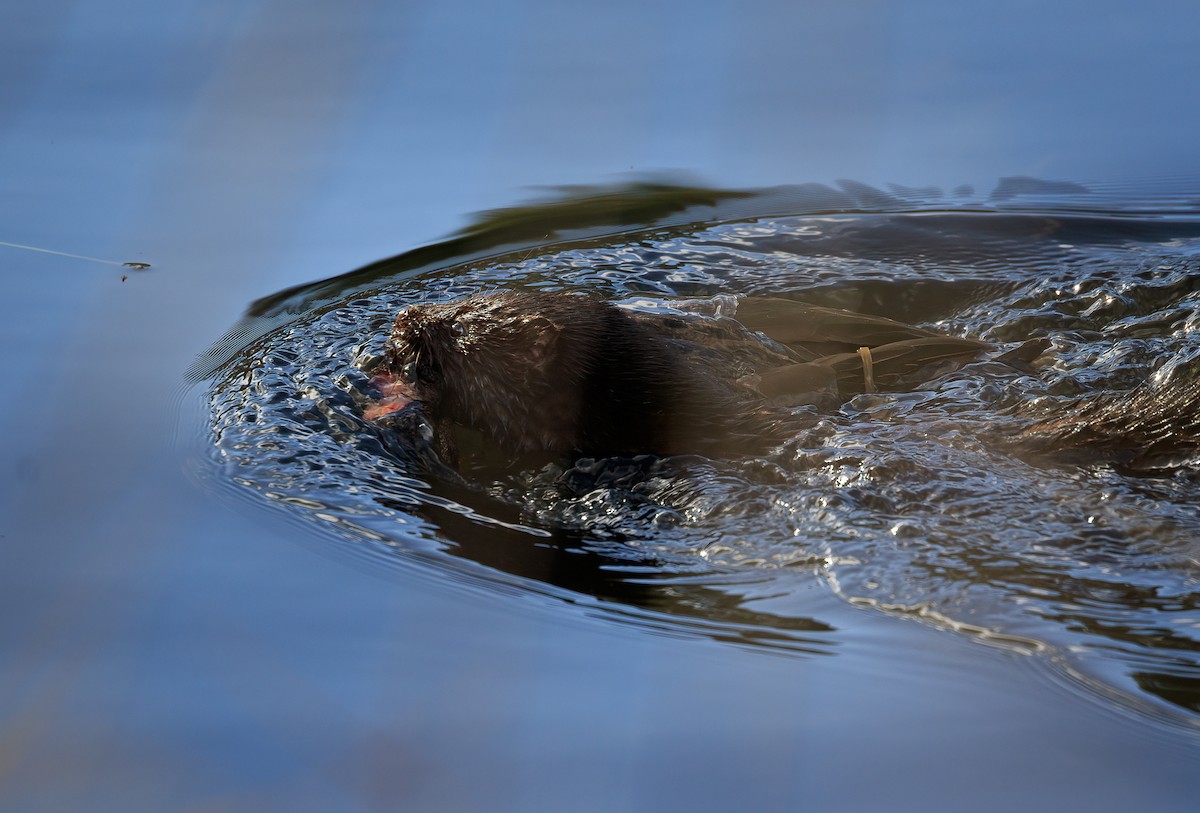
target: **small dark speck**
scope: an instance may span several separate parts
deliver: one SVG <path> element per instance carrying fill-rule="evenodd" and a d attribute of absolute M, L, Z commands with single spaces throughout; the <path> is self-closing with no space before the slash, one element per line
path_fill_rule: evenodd
<path fill-rule="evenodd" d="M 120 281 L 124 283 L 127 280 L 128 276 L 123 274 Z"/>

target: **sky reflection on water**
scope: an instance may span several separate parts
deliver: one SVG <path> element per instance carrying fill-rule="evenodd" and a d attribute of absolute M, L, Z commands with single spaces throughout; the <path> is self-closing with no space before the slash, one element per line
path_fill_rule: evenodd
<path fill-rule="evenodd" d="M 1126 717 L 1046 682 L 1018 660 L 815 597 L 815 611 L 838 622 L 839 656 L 796 661 L 748 656 L 735 648 L 648 635 L 529 598 L 484 592 L 421 571 L 380 573 L 328 559 L 302 530 L 255 511 L 235 512 L 190 474 L 206 443 L 203 392 L 184 387 L 183 372 L 256 298 L 431 242 L 465 224 L 473 213 L 525 200 L 532 187 L 598 183 L 660 170 L 685 170 L 715 187 L 746 188 L 847 178 L 878 186 L 990 189 L 1006 175 L 1082 182 L 1118 197 L 1152 188 L 1196 194 L 1200 7 L 1185 2 L 972 5 L 946 2 L 564 4 L 237 2 L 51 2 L 0 7 L 0 240 L 155 267 L 122 283 L 123 269 L 0 246 L 0 421 L 0 578 L 4 751 L 12 756 L 0 797 L 8 809 L 164 809 L 212 804 L 238 809 L 592 809 L 679 807 L 1010 810 L 1018 807 L 1183 810 L 1195 804 L 1197 738 Z"/>

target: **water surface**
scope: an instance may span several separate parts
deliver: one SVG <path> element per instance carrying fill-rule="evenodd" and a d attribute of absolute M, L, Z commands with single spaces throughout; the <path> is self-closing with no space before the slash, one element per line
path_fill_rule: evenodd
<path fill-rule="evenodd" d="M 742 194 L 655 185 L 581 195 L 523 213 L 528 222 L 560 231 L 560 241 L 474 260 L 449 255 L 414 273 L 416 257 L 403 257 L 264 301 L 250 321 L 214 350 L 212 386 L 216 470 L 210 474 L 335 533 L 340 545 L 387 568 L 414 564 L 540 593 L 658 631 L 711 637 L 769 651 L 832 654 L 846 621 L 823 616 L 812 592 L 1031 657 L 1042 668 L 1122 708 L 1192 730 L 1200 726 L 1200 557 L 1194 450 L 1154 471 L 1130 471 L 1098 450 L 1069 450 L 1020 439 L 1033 418 L 1065 416 L 1085 401 L 1188 386 L 1200 351 L 1200 219 L 1179 203 L 1109 209 L 1082 187 L 1009 179 L 982 201 L 907 200 L 859 185 Z M 1038 338 L 1048 345 L 1031 367 L 983 359 L 904 392 L 859 395 L 836 410 L 796 409 L 796 434 L 765 455 L 732 460 L 695 457 L 565 461 L 542 469 L 472 472 L 477 491 L 456 486 L 420 464 L 418 433 L 397 439 L 360 418 L 370 396 L 369 373 L 400 307 L 500 289 L 597 292 L 632 309 L 670 311 L 681 300 L 731 295 L 778 296 L 878 315 L 995 343 L 998 352 Z M 788 202 L 804 213 L 644 227 L 605 238 L 566 240 L 561 233 L 596 226 L 600 197 L 618 201 L 641 221 L 657 205 L 670 221 L 696 201 L 745 210 Z M 427 257 L 523 235 L 517 213 L 502 213 Z M 1187 408 L 1177 419 L 1181 432 L 1195 420 Z"/>
<path fill-rule="evenodd" d="M 1008 4 L 838 2 L 409 3 L 224 0 L 45 2 L 0 5 L 0 606 L 0 808 L 16 810 L 959 810 L 1193 810 L 1199 789 L 1194 705 L 1186 476 L 1135 480 L 1106 467 L 1024 458 L 1004 446 L 1007 406 L 1169 381 L 1188 372 L 1196 201 L 1200 8 L 1187 2 Z M 913 395 L 858 401 L 812 418 L 812 430 L 763 462 L 690 460 L 656 464 L 640 491 L 610 479 L 593 500 L 557 495 L 537 473 L 487 481 L 488 500 L 452 491 L 374 446 L 353 405 L 359 358 L 372 353 L 389 312 L 412 299 L 518 285 L 591 290 L 643 309 L 686 295 L 757 290 L 904 314 L 915 321 L 1008 344 L 1031 332 L 1051 336 L 1055 350 L 1034 374 L 970 368 Z M 566 184 L 568 202 L 535 205 Z M 999 505 L 1008 533 L 983 521 Z M 261 406 L 260 436 L 245 419 Z M 742 509 L 748 485 L 764 498 Z"/>

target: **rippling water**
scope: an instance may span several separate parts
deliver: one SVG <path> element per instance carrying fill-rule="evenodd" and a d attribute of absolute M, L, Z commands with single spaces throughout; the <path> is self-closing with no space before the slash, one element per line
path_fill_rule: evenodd
<path fill-rule="evenodd" d="M 1050 671 L 1122 706 L 1200 726 L 1200 522 L 1195 458 L 1149 478 L 1124 472 L 1098 456 L 1062 455 L 1015 441 L 1031 416 L 1064 414 L 1082 398 L 1193 381 L 1200 356 L 1200 221 L 1180 208 L 980 207 L 900 207 L 884 195 L 854 210 L 697 219 L 684 208 L 655 227 L 564 241 L 544 208 L 521 233 L 528 245 L 489 253 L 461 240 L 271 299 L 219 349 L 211 393 L 216 479 L 241 497 L 268 500 L 299 519 L 333 529 L 341 549 L 386 567 L 418 562 L 460 578 L 592 604 L 614 619 L 679 634 L 700 634 L 767 651 L 829 653 L 833 631 L 806 599 L 815 586 L 874 611 L 904 616 L 992 645 L 1028 652 Z M 761 457 L 726 461 L 696 457 L 568 462 L 534 471 L 510 471 L 467 484 L 427 476 L 407 446 L 361 418 L 369 376 L 396 311 L 410 303 L 453 298 L 502 288 L 597 292 L 636 309 L 664 309 L 674 298 L 737 294 L 778 296 L 884 316 L 1008 346 L 1033 338 L 1049 339 L 1050 349 L 1025 371 L 990 360 L 974 363 L 906 393 L 860 395 L 833 411 L 798 410 L 798 435 Z"/>

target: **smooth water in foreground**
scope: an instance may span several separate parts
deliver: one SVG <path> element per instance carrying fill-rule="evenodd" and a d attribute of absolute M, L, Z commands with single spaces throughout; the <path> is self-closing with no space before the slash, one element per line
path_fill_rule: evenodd
<path fill-rule="evenodd" d="M 409 256 L 287 294 L 258 308 L 265 335 L 217 350 L 212 377 L 214 483 L 238 497 L 265 501 L 329 532 L 330 545 L 382 568 L 417 566 L 471 579 L 479 588 L 557 596 L 564 612 L 592 611 L 663 634 L 708 636 L 765 653 L 834 655 L 857 615 L 827 611 L 827 598 L 1020 655 L 1096 700 L 1185 730 L 1200 731 L 1200 520 L 1195 456 L 1154 475 L 1123 472 L 1094 453 L 1064 459 L 1016 440 L 1031 415 L 1066 414 L 1084 397 L 1191 382 L 1200 356 L 1200 218 L 1179 212 L 1107 210 L 1071 197 L 1027 207 L 908 201 L 854 187 L 845 212 L 808 212 L 837 198 L 835 191 L 797 187 L 787 199 L 799 214 L 684 223 L 502 252 L 482 260 L 448 256 L 416 271 Z M 589 460 L 503 474 L 473 491 L 449 491 L 394 451 L 361 414 L 369 392 L 364 362 L 379 356 L 396 312 L 406 304 L 453 298 L 502 288 L 595 292 L 635 309 L 669 309 L 673 299 L 735 294 L 778 296 L 884 316 L 1010 347 L 1037 337 L 1050 343 L 1031 369 L 984 360 L 947 373 L 911 392 L 860 395 L 834 411 L 802 407 L 804 430 L 766 455 L 728 461 L 698 457 Z M 610 195 L 628 209 L 675 196 L 681 210 L 702 191 L 645 186 Z M 605 199 L 585 196 L 525 213 L 531 223 L 561 222 Z M 778 205 L 779 190 L 740 199 L 742 210 Z M 502 242 L 516 231 L 500 217 L 477 230 Z"/>
<path fill-rule="evenodd" d="M 1185 454 L 1153 473 L 1015 440 L 1027 423 L 1097 397 L 1152 407 L 1196 377 L 1200 213 L 1198 4 L 1182 2 L 737 1 L 330 3 L 322 0 L 47 0 L 0 4 L 0 745 L 0 811 L 848 811 L 1194 811 L 1199 797 L 1196 461 Z M 502 288 L 565 291 L 605 297 L 637 311 L 669 311 L 679 300 L 763 294 L 875 313 L 994 343 L 997 353 L 916 387 L 788 415 L 795 434 L 755 454 L 563 462 L 530 470 L 468 470 L 466 485 L 422 468 L 420 439 L 363 421 L 370 368 L 400 307 Z M 1034 336 L 1049 344 L 1028 368 L 996 361 L 996 355 Z"/>

